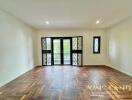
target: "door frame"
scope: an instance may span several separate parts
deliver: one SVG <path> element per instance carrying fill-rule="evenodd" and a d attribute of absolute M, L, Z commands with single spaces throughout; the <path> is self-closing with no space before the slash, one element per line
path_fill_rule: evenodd
<path fill-rule="evenodd" d="M 72 49 L 72 37 L 51 37 L 51 64 L 54 65 L 72 65 L 72 51 L 71 53 Z M 64 52 L 63 40 L 65 39 L 69 39 L 70 41 L 70 64 L 64 64 L 64 55 L 63 50 Z M 60 48 L 61 46 L 60 51 L 60 64 L 54 64 L 54 52 L 53 54 L 54 48 L 54 43 L 52 42 L 56 39 L 60 39 Z"/>
<path fill-rule="evenodd" d="M 42 66 L 53 66 L 53 59 L 52 61 L 53 57 L 52 59 L 53 55 L 52 51 L 53 53 L 52 47 L 53 47 L 51 42 L 51 50 L 47 50 L 43 49 L 44 45 L 45 44 L 46 46 L 44 47 L 48 47 L 47 46 L 45 43 L 43 43 L 43 40 L 46 40 L 46 38 L 52 38 L 50 39 L 54 38 L 58 39 L 56 38 L 61 39 L 59 38 L 64 39 L 71 39 L 70 46 L 71 44 L 71 53 L 70 51 L 71 59 L 71 64 L 69 65 L 76 66 L 80 66 L 78 67 L 83 66 L 83 36 L 72 36 L 70 37 L 41 37 L 41 52 L 42 56 L 41 54 L 42 60 Z M 73 42 L 72 44 L 73 41 L 72 40 L 73 38 L 77 38 L 78 39 L 80 37 L 81 37 L 81 50 L 72 50 L 73 48 L 72 49 Z M 81 53 L 81 65 L 80 65 L 76 64 L 78 65 L 73 65 L 73 53 Z M 51 53 L 51 65 L 47 65 L 47 60 L 46 60 L 46 64 L 44 63 L 44 59 L 45 59 L 43 54 L 46 54 L 45 57 L 46 55 L 46 59 L 47 58 L 47 53 Z M 78 41 L 77 40 L 77 45 L 78 45 Z M 77 57 L 77 61 L 78 63 L 78 59 Z"/>

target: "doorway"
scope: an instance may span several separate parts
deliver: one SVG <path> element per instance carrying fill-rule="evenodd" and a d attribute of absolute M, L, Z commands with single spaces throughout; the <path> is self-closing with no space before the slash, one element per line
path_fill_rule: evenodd
<path fill-rule="evenodd" d="M 52 49 L 52 53 L 53 51 L 52 56 L 52 61 L 53 65 L 71 65 L 72 61 L 71 52 L 72 47 L 71 49 L 71 42 L 72 38 L 59 38 L 56 37 L 52 38 L 52 43 L 51 41 L 52 45 L 51 43 Z"/>
<path fill-rule="evenodd" d="M 45 37 L 41 38 L 42 54 L 42 64 L 43 66 L 60 65 L 69 65 L 82 66 L 83 59 L 82 58 L 83 52 L 82 48 L 83 48 L 82 46 L 83 40 L 82 36 L 77 36 L 75 37 Z"/>

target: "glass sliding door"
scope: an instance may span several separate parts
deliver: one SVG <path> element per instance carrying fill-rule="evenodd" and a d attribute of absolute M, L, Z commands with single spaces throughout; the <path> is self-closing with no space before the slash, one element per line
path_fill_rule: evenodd
<path fill-rule="evenodd" d="M 52 40 L 52 45 L 53 51 L 52 49 L 53 55 L 52 59 L 53 61 L 53 65 L 71 65 L 71 39 L 67 38 L 59 38 L 55 37 L 57 38 L 54 37 Z"/>
<path fill-rule="evenodd" d="M 61 40 L 59 39 L 53 39 L 53 64 L 57 65 L 60 64 L 61 64 Z"/>
<path fill-rule="evenodd" d="M 64 61 L 63 59 L 64 64 L 69 64 L 70 66 L 71 62 L 71 50 L 70 43 L 70 39 L 63 39 L 63 55 Z"/>

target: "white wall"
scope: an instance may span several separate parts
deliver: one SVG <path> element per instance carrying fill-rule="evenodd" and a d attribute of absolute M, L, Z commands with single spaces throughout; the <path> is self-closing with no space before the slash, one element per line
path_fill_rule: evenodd
<path fill-rule="evenodd" d="M 101 30 L 75 30 L 77 31 L 73 30 L 39 30 L 38 33 L 38 41 L 37 45 L 38 44 L 36 48 L 38 48 L 37 55 L 36 54 L 37 60 L 36 58 L 37 65 L 41 65 L 42 64 L 41 57 L 41 37 L 57 37 L 72 36 L 83 36 L 83 65 L 106 65 L 107 63 L 107 50 L 106 46 L 107 48 L 106 44 L 107 46 L 106 40 L 106 36 L 105 31 Z M 93 54 L 93 36 L 101 36 L 102 40 L 101 41 L 101 54 Z"/>
<path fill-rule="evenodd" d="M 108 30 L 108 41 L 109 39 L 108 43 L 109 57 L 109 61 L 112 67 L 113 67 L 121 71 L 130 75 L 132 75 L 132 18 L 130 19 L 129 19 L 117 25 L 112 27 L 112 28 Z"/>
<path fill-rule="evenodd" d="M 33 68 L 34 64 L 33 55 L 33 39 L 35 36 L 32 29 L 14 17 L 0 10 L 0 86 L 1 86 L 5 84 L 19 76 L 32 68 Z"/>

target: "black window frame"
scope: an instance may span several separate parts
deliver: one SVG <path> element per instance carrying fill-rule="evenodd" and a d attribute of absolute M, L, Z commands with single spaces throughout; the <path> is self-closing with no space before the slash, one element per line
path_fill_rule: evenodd
<path fill-rule="evenodd" d="M 100 54 L 101 53 L 100 49 L 101 51 L 101 36 L 94 36 L 93 39 L 93 54 Z M 99 47 L 98 45 L 98 51 L 95 51 L 95 39 L 98 39 L 98 43 Z"/>

